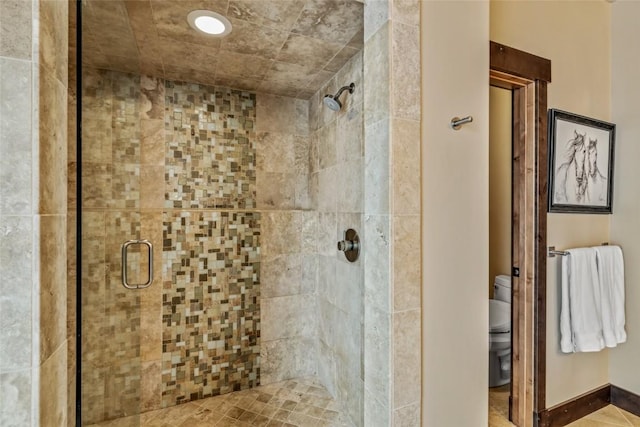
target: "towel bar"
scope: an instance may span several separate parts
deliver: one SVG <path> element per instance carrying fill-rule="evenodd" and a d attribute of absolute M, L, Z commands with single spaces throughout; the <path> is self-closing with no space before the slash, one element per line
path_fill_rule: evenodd
<path fill-rule="evenodd" d="M 549 247 L 548 248 L 548 257 L 555 257 L 556 255 L 561 256 L 567 256 L 571 254 L 567 251 L 565 251 L 555 250 L 555 246 L 551 246 Z"/>
<path fill-rule="evenodd" d="M 556 256 L 556 255 L 561 256 L 566 256 L 570 255 L 570 252 L 566 251 L 557 250 L 556 251 L 555 246 L 549 246 L 548 249 L 548 257 L 552 258 Z M 610 244 L 607 242 L 603 242 L 600 246 L 606 246 Z"/>

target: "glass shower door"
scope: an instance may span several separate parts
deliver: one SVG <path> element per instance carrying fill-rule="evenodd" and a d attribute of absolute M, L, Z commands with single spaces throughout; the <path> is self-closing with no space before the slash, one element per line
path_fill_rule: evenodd
<path fill-rule="evenodd" d="M 161 243 L 157 235 L 151 236 L 151 228 L 144 225 L 145 214 L 142 210 L 142 124 L 144 107 L 141 92 L 141 76 L 106 69 L 93 33 L 105 17 L 124 12 L 123 2 L 82 1 L 82 34 L 83 42 L 81 75 L 82 90 L 78 97 L 82 110 L 81 168 L 82 186 L 80 194 L 82 207 L 81 216 L 81 308 L 82 323 L 81 330 L 81 408 L 82 426 L 88 426 L 102 421 L 129 417 L 126 425 L 139 425 L 139 415 L 143 409 L 142 374 L 144 361 L 140 343 L 145 341 L 144 312 L 145 302 L 155 287 L 161 287 L 160 281 L 154 280 L 151 244 L 161 248 Z"/>
<path fill-rule="evenodd" d="M 141 304 L 145 288 L 159 284 L 152 283 L 150 247 L 140 241 L 148 239 L 144 234 L 140 204 L 140 125 L 138 100 L 130 96 L 132 88 L 139 84 L 139 77 L 83 67 L 82 117 L 82 289 L 82 406 L 83 426 L 101 421 L 140 414 L 141 356 Z"/>

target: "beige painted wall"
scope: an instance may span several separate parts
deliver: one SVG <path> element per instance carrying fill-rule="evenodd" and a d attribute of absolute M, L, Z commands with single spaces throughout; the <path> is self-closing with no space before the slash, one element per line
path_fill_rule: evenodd
<path fill-rule="evenodd" d="M 493 286 L 495 277 L 500 274 L 510 274 L 511 264 L 511 195 L 512 143 L 511 134 L 512 100 L 511 91 L 496 87 L 490 87 L 489 94 L 489 272 L 488 279 L 489 297 L 493 298 L 494 291 Z"/>
<path fill-rule="evenodd" d="M 422 2 L 422 167 L 423 317 L 423 339 L 422 426 L 477 426 L 488 421 L 488 305 L 486 288 L 481 285 L 488 275 L 488 152 L 489 58 L 488 51 L 489 29 L 489 3 L 485 1 L 471 2 Z M 472 115 L 475 121 L 454 132 L 449 126 L 451 117 Z"/>
<path fill-rule="evenodd" d="M 622 247 L 625 259 L 626 293 L 626 318 L 627 342 L 611 351 L 609 367 L 611 383 L 640 395 L 640 372 L 638 368 L 638 354 L 640 354 L 640 311 L 636 309 L 640 296 L 640 268 L 634 261 L 640 258 L 640 223 L 638 219 L 640 211 L 640 199 L 637 186 L 639 173 L 637 162 L 640 157 L 640 146 L 637 142 L 640 126 L 637 115 L 640 92 L 637 71 L 640 67 L 640 51 L 637 47 L 637 42 L 640 38 L 640 28 L 637 23 L 637 18 L 640 14 L 640 2 L 616 2 L 612 6 L 612 121 L 617 124 L 616 133 L 614 213 L 611 219 L 611 240 Z"/>
<path fill-rule="evenodd" d="M 491 1 L 491 39 L 498 42 L 550 59 L 552 63 L 552 81 L 548 89 L 548 106 L 604 120 L 610 120 L 610 56 L 611 4 L 607 2 L 531 1 L 514 2 L 510 1 Z M 547 407 L 562 402 L 608 382 L 608 352 L 563 355 L 559 348 L 559 258 L 549 259 L 547 274 Z M 609 216 L 564 214 L 548 214 L 548 243 L 560 249 L 597 244 L 609 240 Z"/>

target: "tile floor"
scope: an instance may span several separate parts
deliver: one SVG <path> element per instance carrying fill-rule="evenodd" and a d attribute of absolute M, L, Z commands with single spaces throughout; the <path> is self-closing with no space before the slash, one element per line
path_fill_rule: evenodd
<path fill-rule="evenodd" d="M 611 404 L 601 409 L 568 425 L 567 427 L 640 427 L 640 418 Z M 508 420 L 508 410 L 509 384 L 501 387 L 493 388 L 489 390 L 489 427 L 514 427 Z"/>
<path fill-rule="evenodd" d="M 139 416 L 128 417 L 96 424 L 92 427 L 208 427 L 212 426 L 221 427 L 249 426 L 282 427 L 353 427 L 341 410 L 340 404 L 332 398 L 325 388 L 312 378 L 285 381 L 256 388 L 201 400 L 159 410 L 144 413 Z"/>

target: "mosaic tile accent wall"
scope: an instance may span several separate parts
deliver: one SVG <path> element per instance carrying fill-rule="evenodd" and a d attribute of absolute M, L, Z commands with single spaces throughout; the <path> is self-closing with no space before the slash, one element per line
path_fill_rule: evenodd
<path fill-rule="evenodd" d="M 162 403 L 163 407 L 256 386 L 259 378 L 259 343 L 260 329 L 259 272 L 260 214 L 248 212 L 175 211 L 165 212 L 163 222 L 163 306 Z"/>
<path fill-rule="evenodd" d="M 166 208 L 205 208 L 248 209 L 255 208 L 256 181 L 255 167 L 256 163 L 255 130 L 255 94 L 228 89 L 188 83 L 167 81 L 165 85 L 166 103 L 165 121 L 166 141 Z"/>

